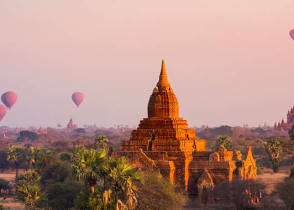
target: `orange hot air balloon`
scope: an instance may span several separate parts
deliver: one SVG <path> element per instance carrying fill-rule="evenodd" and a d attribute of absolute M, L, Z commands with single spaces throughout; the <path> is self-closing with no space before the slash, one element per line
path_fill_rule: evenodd
<path fill-rule="evenodd" d="M 72 99 L 74 103 L 75 103 L 78 108 L 79 106 L 83 101 L 84 99 L 84 94 L 80 92 L 76 92 L 72 94 Z"/>
<path fill-rule="evenodd" d="M 293 41 L 294 39 L 294 29 L 292 29 L 289 33 L 289 34 Z"/>
<path fill-rule="evenodd" d="M 0 121 L 3 119 L 6 114 L 6 109 L 4 105 L 0 104 Z"/>
<path fill-rule="evenodd" d="M 3 94 L 2 93 L 1 99 L 3 103 L 6 107 L 10 109 L 15 103 L 17 99 L 17 94 L 11 91 L 9 91 L 7 92 Z"/>

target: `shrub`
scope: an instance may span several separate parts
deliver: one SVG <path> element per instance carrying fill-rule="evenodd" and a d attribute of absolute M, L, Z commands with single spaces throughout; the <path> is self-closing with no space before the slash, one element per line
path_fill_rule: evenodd
<path fill-rule="evenodd" d="M 63 161 L 70 161 L 71 159 L 71 154 L 66 152 L 64 152 L 59 155 L 59 159 Z"/>
<path fill-rule="evenodd" d="M 226 149 L 231 150 L 232 150 L 232 139 L 228 136 L 218 136 L 217 138 L 215 148 L 216 146 L 216 149 L 217 151 L 220 146 L 224 146 Z"/>
<path fill-rule="evenodd" d="M 68 164 L 58 163 L 57 161 L 57 163 L 47 166 L 42 174 L 41 183 L 46 186 L 57 182 L 64 182 L 70 175 L 71 177 L 71 169 L 69 165 Z"/>
<path fill-rule="evenodd" d="M 19 134 L 18 138 L 17 139 L 18 142 L 23 142 L 21 141 L 27 140 L 36 141 L 39 137 L 37 133 L 31 131 L 25 130 L 26 131 L 21 131 Z"/>
<path fill-rule="evenodd" d="M 294 199 L 293 201 L 294 195 L 294 178 L 290 177 L 291 178 L 286 178 L 284 182 L 279 184 L 277 187 L 279 194 L 280 198 L 283 200 L 287 207 L 287 209 L 291 209 L 290 210 L 294 209 Z M 292 174 L 292 169 L 291 172 Z"/>
<path fill-rule="evenodd" d="M 172 184 L 166 179 L 159 174 L 154 172 L 144 172 L 142 176 L 143 177 L 142 184 L 138 186 L 138 205 L 136 209 L 145 210 L 163 210 L 168 209 L 172 210 L 181 209 L 183 205 L 187 202 L 187 197 L 181 192 L 176 192 L 176 186 Z"/>
<path fill-rule="evenodd" d="M 70 209 L 75 206 L 74 205 L 74 200 L 77 196 L 79 193 L 81 188 L 80 185 L 72 183 L 55 183 L 48 188 L 47 195 L 48 199 L 48 203 L 51 208 L 55 210 L 65 210 Z"/>

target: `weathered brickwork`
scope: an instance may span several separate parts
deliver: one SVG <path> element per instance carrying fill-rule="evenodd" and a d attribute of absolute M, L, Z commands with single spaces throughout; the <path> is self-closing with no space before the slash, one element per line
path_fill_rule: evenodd
<path fill-rule="evenodd" d="M 172 183 L 177 183 L 181 185 L 192 194 L 199 194 L 203 188 L 212 188 L 217 184 L 225 180 L 231 180 L 236 177 L 247 179 L 256 177 L 256 168 L 255 161 L 249 147 L 246 157 L 242 160 L 242 154 L 238 151 L 228 151 L 225 147 L 220 147 L 218 151 L 206 151 L 206 141 L 196 137 L 196 130 L 188 128 L 187 121 L 179 117 L 179 105 L 176 97 L 168 81 L 164 61 L 162 61 L 162 66 L 159 80 L 150 97 L 148 105 L 148 118 L 143 119 L 136 130 L 132 131 L 130 140 L 121 142 L 121 151 L 113 153 L 114 157 L 126 156 L 138 167 L 158 170 L 165 176 L 169 178 Z"/>

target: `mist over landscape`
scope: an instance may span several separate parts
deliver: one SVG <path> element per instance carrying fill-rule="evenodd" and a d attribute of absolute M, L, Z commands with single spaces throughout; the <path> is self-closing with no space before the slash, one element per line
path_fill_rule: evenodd
<path fill-rule="evenodd" d="M 15 91 L 20 97 L 13 110 L 9 112 L 1 124 L 17 127 L 65 125 L 71 116 L 80 124 L 95 124 L 108 127 L 117 124 L 136 126 L 139 119 L 146 117 L 146 103 L 159 75 L 161 58 L 165 58 L 170 81 L 181 104 L 180 114 L 193 126 L 207 125 L 212 126 L 229 125 L 233 126 L 246 124 L 257 126 L 266 122 L 271 125 L 286 115 L 282 114 L 294 104 L 289 94 L 293 89 L 292 81 L 294 64 L 293 60 L 294 46 L 287 33 L 293 26 L 293 1 L 287 0 L 281 2 L 272 0 L 250 1 L 187 1 L 182 4 L 176 1 L 98 1 L 28 1 L 0 1 L 1 38 L 0 43 L 0 72 L 3 77 L 1 81 L 0 92 Z M 79 110 L 72 106 L 71 94 L 76 91 L 84 92 L 86 98 Z"/>
<path fill-rule="evenodd" d="M 278 1 L 274 0 L 244 1 L 236 0 L 216 1 L 194 0 L 179 1 L 91 0 L 19 0 L 11 1 L 0 0 L 0 210 L 286 210 L 294 210 L 294 102 L 292 94 L 294 90 L 294 12 L 294 0 Z"/>

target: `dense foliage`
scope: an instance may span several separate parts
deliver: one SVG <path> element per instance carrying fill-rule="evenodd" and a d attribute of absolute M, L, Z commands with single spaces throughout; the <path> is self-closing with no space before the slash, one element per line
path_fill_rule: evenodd
<path fill-rule="evenodd" d="M 228 136 L 221 136 L 217 137 L 216 143 L 215 148 L 216 146 L 216 150 L 218 150 L 220 146 L 224 146 L 226 149 L 231 150 L 232 150 L 233 146 L 232 145 L 232 139 Z"/>
<path fill-rule="evenodd" d="M 171 209 L 180 209 L 186 200 L 182 192 L 178 192 L 175 187 L 167 180 L 156 173 L 138 171 L 138 170 L 128 163 L 125 157 L 114 159 L 108 156 L 108 139 L 104 136 L 94 138 L 92 146 L 87 149 L 83 146 L 75 146 L 72 152 L 63 152 L 57 154 L 51 150 L 34 147 L 13 146 L 9 149 L 7 157 L 16 167 L 23 163 L 27 170 L 16 178 L 15 191 L 19 200 L 25 204 L 28 209 L 48 209 L 65 210 L 74 208 L 87 210 L 112 209 L 166 209 L 172 204 Z"/>
<path fill-rule="evenodd" d="M 282 151 L 282 142 L 280 140 L 276 139 L 269 139 L 265 144 L 265 148 L 268 155 L 269 159 L 271 162 L 272 168 L 274 172 L 278 172 L 278 170 L 280 166 L 281 156 L 280 158 Z"/>

